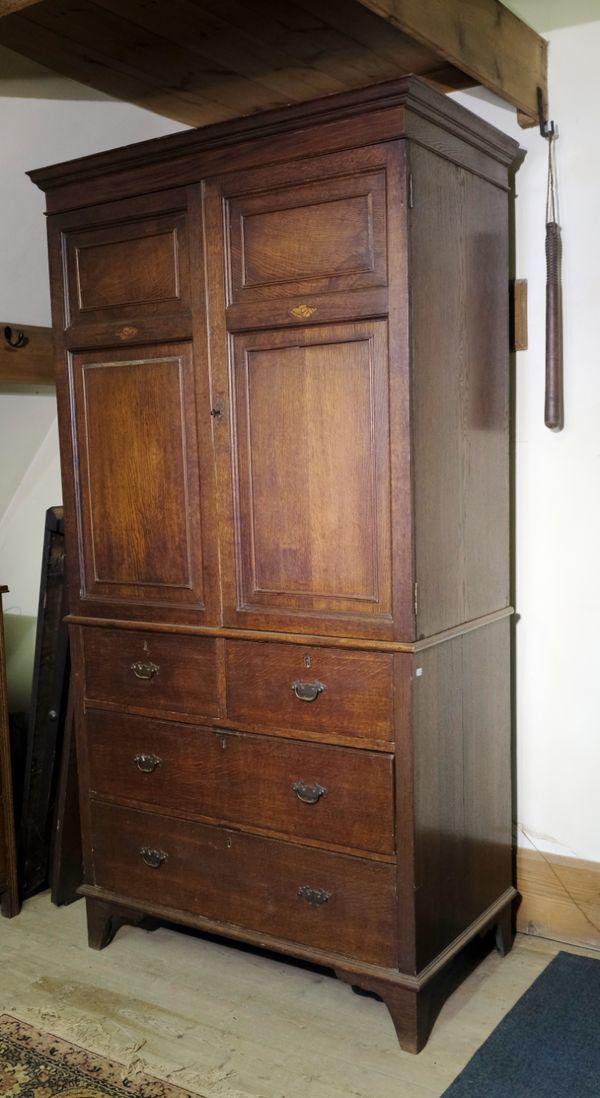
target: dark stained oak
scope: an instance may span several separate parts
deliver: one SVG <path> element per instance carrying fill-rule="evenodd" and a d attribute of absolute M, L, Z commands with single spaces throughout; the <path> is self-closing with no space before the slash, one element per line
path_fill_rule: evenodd
<path fill-rule="evenodd" d="M 278 622 L 286 612 L 295 619 L 297 631 L 327 632 L 327 618 L 344 614 L 357 618 L 391 618 L 389 508 L 389 450 L 385 379 L 387 351 L 383 321 L 340 326 L 237 336 L 233 345 L 235 384 L 233 395 L 236 438 L 234 454 L 234 525 L 239 531 L 236 603 L 225 604 L 225 618 L 230 625 L 242 618 L 260 628 L 261 613 Z"/>
<path fill-rule="evenodd" d="M 188 314 L 190 310 L 190 271 L 188 229 L 185 191 L 169 190 L 156 195 L 145 196 L 124 202 L 109 202 L 83 217 L 76 213 L 63 218 L 61 224 L 61 246 L 66 278 L 64 309 L 66 327 L 79 329 L 97 323 L 127 326 L 133 310 L 138 324 L 143 319 Z"/>
<path fill-rule="evenodd" d="M 227 642 L 225 649 L 227 691 L 227 711 L 229 718 L 269 729 L 287 727 L 301 734 L 305 729 L 327 734 L 343 732 L 356 735 L 369 735 L 379 739 L 392 738 L 393 714 L 391 690 L 392 676 L 392 656 L 384 653 L 352 652 L 277 644 L 265 644 L 240 640 Z"/>
<path fill-rule="evenodd" d="M 515 143 L 412 77 L 32 173 L 47 194 L 67 543 L 69 555 L 74 698 L 90 945 L 103 948 L 123 920 L 152 915 L 333 967 L 346 982 L 381 995 L 404 1048 L 421 1049 L 442 1003 L 465 971 L 460 958 L 491 930 L 502 953 L 512 942 L 508 446 L 508 171 L 518 151 Z"/>
<path fill-rule="evenodd" d="M 105 354 L 90 351 L 72 356 L 72 382 L 74 394 L 77 454 L 81 488 L 78 498 L 77 516 L 83 548 L 81 599 L 112 604 L 128 603 L 130 609 L 137 603 L 168 607 L 184 604 L 209 617 L 215 602 L 214 593 L 205 593 L 201 488 L 198 476 L 198 446 L 193 394 L 193 360 L 191 347 L 185 343 L 130 350 L 117 349 Z"/>
<path fill-rule="evenodd" d="M 257 736 L 212 729 L 196 728 L 116 713 L 89 711 L 87 721 L 91 792 L 100 799 L 117 799 L 188 817 L 276 831 L 299 841 L 308 837 L 320 842 L 391 855 L 395 850 L 392 759 L 390 755 L 285 740 L 281 737 Z"/>
<path fill-rule="evenodd" d="M 427 150 L 416 148 L 411 153 L 414 206 L 411 217 L 411 323 L 413 338 L 416 580 L 419 586 L 417 636 L 430 636 L 460 621 L 469 621 L 509 604 L 508 425 L 508 276 L 507 195 L 456 164 L 445 162 Z"/>
<path fill-rule="evenodd" d="M 343 954 L 374 964 L 394 965 L 394 867 L 372 860 L 315 850 L 237 832 L 100 803 L 92 804 L 93 882 L 110 892 L 126 894 L 142 906 L 145 901 L 167 901 L 175 910 L 180 909 L 229 922 Z"/>
<path fill-rule="evenodd" d="M 85 697 L 88 702 L 100 701 L 114 703 L 123 707 L 141 708 L 174 713 L 181 712 L 216 718 L 220 714 L 219 663 L 218 643 L 210 638 L 191 638 L 168 634 L 149 634 L 90 628 L 82 632 L 85 673 Z"/>
<path fill-rule="evenodd" d="M 248 193 L 237 194 L 234 180 L 224 179 L 224 192 L 228 195 L 235 186 L 234 192 L 226 201 L 231 287 L 229 304 L 285 297 L 363 289 L 387 283 L 386 183 L 385 163 L 370 150 L 335 157 L 330 178 L 323 178 L 324 165 L 319 165 L 319 181 L 302 183 L 288 170 L 289 183 L 269 189 L 264 172 L 244 173 L 243 184 Z M 284 253 L 279 244 L 285 238 L 288 246 Z"/>

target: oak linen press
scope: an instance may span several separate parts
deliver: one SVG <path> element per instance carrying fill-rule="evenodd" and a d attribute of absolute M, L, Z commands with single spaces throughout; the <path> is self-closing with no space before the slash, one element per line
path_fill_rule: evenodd
<path fill-rule="evenodd" d="M 70 585 L 70 626 L 75 677 L 89 939 L 95 949 L 108 943 L 121 918 L 151 914 L 311 960 L 384 998 L 404 1048 L 418 1051 L 430 1033 L 445 967 L 470 939 L 496 925 L 501 949 L 510 949 L 512 904 L 509 685 L 508 254 L 509 173 L 518 145 L 417 79 L 406 79 L 144 143 L 30 173 L 47 197 Z"/>

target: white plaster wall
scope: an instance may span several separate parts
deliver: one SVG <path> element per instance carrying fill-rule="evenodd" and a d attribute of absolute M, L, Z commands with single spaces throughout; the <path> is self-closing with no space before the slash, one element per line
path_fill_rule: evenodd
<path fill-rule="evenodd" d="M 43 194 L 25 177 L 26 170 L 183 129 L 179 124 L 136 107 L 118 102 L 59 76 L 0 47 L 0 229 L 0 319 L 3 323 L 49 325 L 50 310 Z M 10 705 L 14 710 L 28 706 L 33 660 L 45 510 L 61 502 L 55 395 L 53 389 L 22 389 L 0 386 L 0 585 L 7 584 L 11 590 L 4 598 Z"/>
<path fill-rule="evenodd" d="M 516 213 L 517 277 L 529 279 L 529 350 L 517 355 L 516 398 L 516 600 L 519 617 L 517 629 L 517 809 L 521 844 L 600 862 L 600 650 L 597 637 L 600 617 L 600 156 L 598 109 L 600 98 L 600 20 L 548 32 L 550 113 L 560 129 L 556 146 L 563 245 L 565 428 L 556 435 L 544 427 L 545 254 L 544 239 L 547 146 L 536 130 L 520 130 L 507 108 L 483 99 L 480 93 L 464 93 L 460 100 L 519 139 L 528 152 L 518 176 Z M 543 15 L 538 0 L 513 0 L 511 7 L 544 34 Z M 551 26 L 558 13 L 551 7 L 544 14 Z"/>

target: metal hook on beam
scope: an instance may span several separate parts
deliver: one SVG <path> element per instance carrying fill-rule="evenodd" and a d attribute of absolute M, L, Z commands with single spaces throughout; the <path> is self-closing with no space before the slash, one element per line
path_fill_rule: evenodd
<path fill-rule="evenodd" d="M 556 130 L 554 121 L 549 122 L 545 116 L 543 94 L 542 90 L 538 85 L 537 90 L 537 99 L 539 126 L 541 136 L 546 139 L 553 139 L 556 135 Z"/>
<path fill-rule="evenodd" d="M 10 325 L 6 325 L 4 329 L 4 338 L 9 347 L 13 349 L 18 349 L 23 347 L 28 343 L 28 339 L 23 331 L 18 330 L 13 334 L 13 330 Z"/>

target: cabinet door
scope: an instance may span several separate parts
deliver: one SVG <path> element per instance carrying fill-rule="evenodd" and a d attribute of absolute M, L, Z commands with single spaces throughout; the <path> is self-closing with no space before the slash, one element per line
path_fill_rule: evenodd
<path fill-rule="evenodd" d="M 190 252 L 197 229 L 189 215 L 190 194 L 186 188 L 176 189 L 104 204 L 83 210 L 77 209 L 51 219 L 49 227 L 51 261 L 55 271 L 54 319 L 57 330 L 63 330 L 68 345 L 73 347 L 148 342 L 154 338 L 169 339 L 175 334 L 190 335 L 193 290 L 190 275 Z"/>
<path fill-rule="evenodd" d="M 224 620 L 228 623 L 316 632 L 326 624 L 329 632 L 368 633 L 391 615 L 390 566 L 389 450 L 387 366 L 387 321 L 377 320 L 308 328 L 247 333 L 233 337 L 231 398 L 233 482 L 235 581 L 231 575 L 226 579 Z"/>
<path fill-rule="evenodd" d="M 75 466 L 77 473 L 76 501 L 80 555 L 80 593 L 83 612 L 113 616 L 202 621 L 216 621 L 214 563 L 215 551 L 205 532 L 209 529 L 207 509 L 211 493 L 212 454 L 209 433 L 197 430 L 192 349 L 189 343 L 88 352 L 71 355 L 70 374 L 74 421 Z"/>

